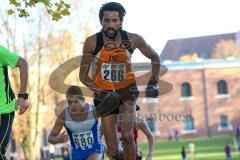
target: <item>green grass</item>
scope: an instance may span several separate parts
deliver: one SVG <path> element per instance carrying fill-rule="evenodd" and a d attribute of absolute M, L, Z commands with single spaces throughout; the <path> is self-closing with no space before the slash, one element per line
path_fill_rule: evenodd
<path fill-rule="evenodd" d="M 181 149 L 183 145 L 187 149 L 188 142 L 192 141 L 195 145 L 196 154 L 194 160 L 225 160 L 225 156 L 224 149 L 226 142 L 230 142 L 232 150 L 232 160 L 240 160 L 239 155 L 235 148 L 234 143 L 232 137 L 215 137 L 210 139 L 206 138 L 188 139 L 181 140 L 177 142 L 157 141 L 155 144 L 155 148 L 153 154 L 153 160 L 181 160 Z M 148 151 L 148 147 L 146 143 L 140 143 L 139 146 L 141 149 L 143 153 L 144 159 Z M 189 158 L 188 156 L 187 154 L 187 158 Z"/>

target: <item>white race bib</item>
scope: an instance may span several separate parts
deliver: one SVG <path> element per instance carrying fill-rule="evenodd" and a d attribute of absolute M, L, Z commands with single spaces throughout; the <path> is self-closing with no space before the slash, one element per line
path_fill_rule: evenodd
<path fill-rule="evenodd" d="M 92 131 L 86 131 L 88 132 L 78 133 L 72 133 L 73 140 L 75 145 L 76 145 L 77 148 L 85 149 L 86 147 L 90 148 L 94 142 L 93 134 Z"/>
<path fill-rule="evenodd" d="M 101 67 L 101 71 L 102 79 L 103 80 L 111 82 L 119 82 L 125 80 L 126 74 L 126 64 L 114 64 L 102 63 Z"/>

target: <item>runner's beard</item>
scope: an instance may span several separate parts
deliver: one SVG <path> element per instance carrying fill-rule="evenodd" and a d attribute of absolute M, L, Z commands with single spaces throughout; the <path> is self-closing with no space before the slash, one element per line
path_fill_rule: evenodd
<path fill-rule="evenodd" d="M 115 38 L 117 34 L 118 30 L 117 30 L 114 28 L 111 27 L 107 28 L 104 32 L 105 36 L 108 38 L 112 40 L 115 40 Z"/>

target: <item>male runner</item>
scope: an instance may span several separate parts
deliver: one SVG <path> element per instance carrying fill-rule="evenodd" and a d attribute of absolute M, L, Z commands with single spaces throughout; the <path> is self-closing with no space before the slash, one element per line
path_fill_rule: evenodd
<path fill-rule="evenodd" d="M 66 91 L 66 96 L 68 104 L 68 107 L 63 110 L 58 117 L 52 129 L 48 138 L 48 142 L 52 144 L 62 143 L 66 143 L 68 141 L 68 137 L 70 138 L 71 146 L 70 152 L 70 156 L 72 160 L 102 160 L 103 158 L 104 147 L 101 141 L 100 136 L 100 129 L 98 121 L 95 114 L 94 105 L 84 103 L 84 98 L 82 92 L 80 88 L 76 86 L 72 86 Z M 67 131 L 67 134 L 63 133 L 60 133 L 63 127 L 64 126 Z"/>
<path fill-rule="evenodd" d="M 28 65 L 26 61 L 15 53 L 11 52 L 7 49 L 0 45 L 0 160 L 6 160 L 6 156 L 5 155 L 8 144 L 10 139 L 15 111 L 20 106 L 19 110 L 19 114 L 23 114 L 27 109 L 29 107 L 28 100 L 27 88 L 28 76 Z M 20 89 L 17 100 L 16 101 L 15 96 L 12 90 L 8 74 L 8 67 L 9 65 L 12 69 L 15 68 L 19 68 L 20 72 Z"/>
<path fill-rule="evenodd" d="M 136 115 L 135 111 L 137 98 L 139 93 L 136 86 L 135 76 L 131 68 L 131 55 L 135 49 L 139 49 L 147 58 L 151 59 L 152 65 L 152 75 L 149 81 L 146 94 L 156 98 L 158 94 L 156 84 L 158 82 L 158 78 L 160 67 L 160 60 L 158 55 L 145 41 L 140 35 L 132 33 L 122 30 L 123 18 L 126 13 L 125 9 L 120 3 L 114 2 L 108 2 L 110 3 L 103 4 L 99 12 L 99 17 L 102 27 L 101 31 L 87 38 L 84 45 L 79 76 L 82 83 L 92 90 L 94 91 L 94 103 L 99 113 L 102 117 L 101 122 L 108 150 L 113 159 L 119 159 L 119 151 L 117 138 L 116 134 L 117 120 L 116 114 L 119 114 L 119 105 L 122 112 L 127 116 L 131 117 L 129 121 L 122 122 L 122 131 L 124 147 L 124 159 L 129 160 L 135 160 L 135 147 L 133 137 L 134 120 Z M 116 102 L 118 98 L 119 103 Z"/>

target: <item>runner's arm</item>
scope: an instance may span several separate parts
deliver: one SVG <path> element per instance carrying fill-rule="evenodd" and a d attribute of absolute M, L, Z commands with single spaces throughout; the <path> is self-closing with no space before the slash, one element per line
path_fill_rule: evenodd
<path fill-rule="evenodd" d="M 19 59 L 16 65 L 16 67 L 18 67 L 20 71 L 20 89 L 19 93 L 26 93 L 27 89 L 28 77 L 28 65 L 26 60 L 21 57 L 19 57 Z"/>
<path fill-rule="evenodd" d="M 63 143 L 67 142 L 67 137 L 65 136 L 68 136 L 64 134 L 64 131 L 61 135 L 60 133 L 64 125 L 64 120 L 58 117 L 56 120 L 54 125 L 48 137 L 48 142 L 52 144 Z"/>
<path fill-rule="evenodd" d="M 88 37 L 85 42 L 83 48 L 83 55 L 81 60 L 79 76 L 81 82 L 90 89 L 94 91 L 98 88 L 95 84 L 93 80 L 88 75 L 92 60 L 93 60 L 93 48 L 94 48 L 93 44 L 94 38 L 92 37 Z"/>
<path fill-rule="evenodd" d="M 153 50 L 151 46 L 147 44 L 145 40 L 139 35 L 135 34 L 135 42 L 136 48 L 138 48 L 143 55 L 148 58 L 151 59 L 152 69 L 152 74 L 151 79 L 156 79 L 158 77 L 160 70 L 160 58 L 158 54 Z"/>

